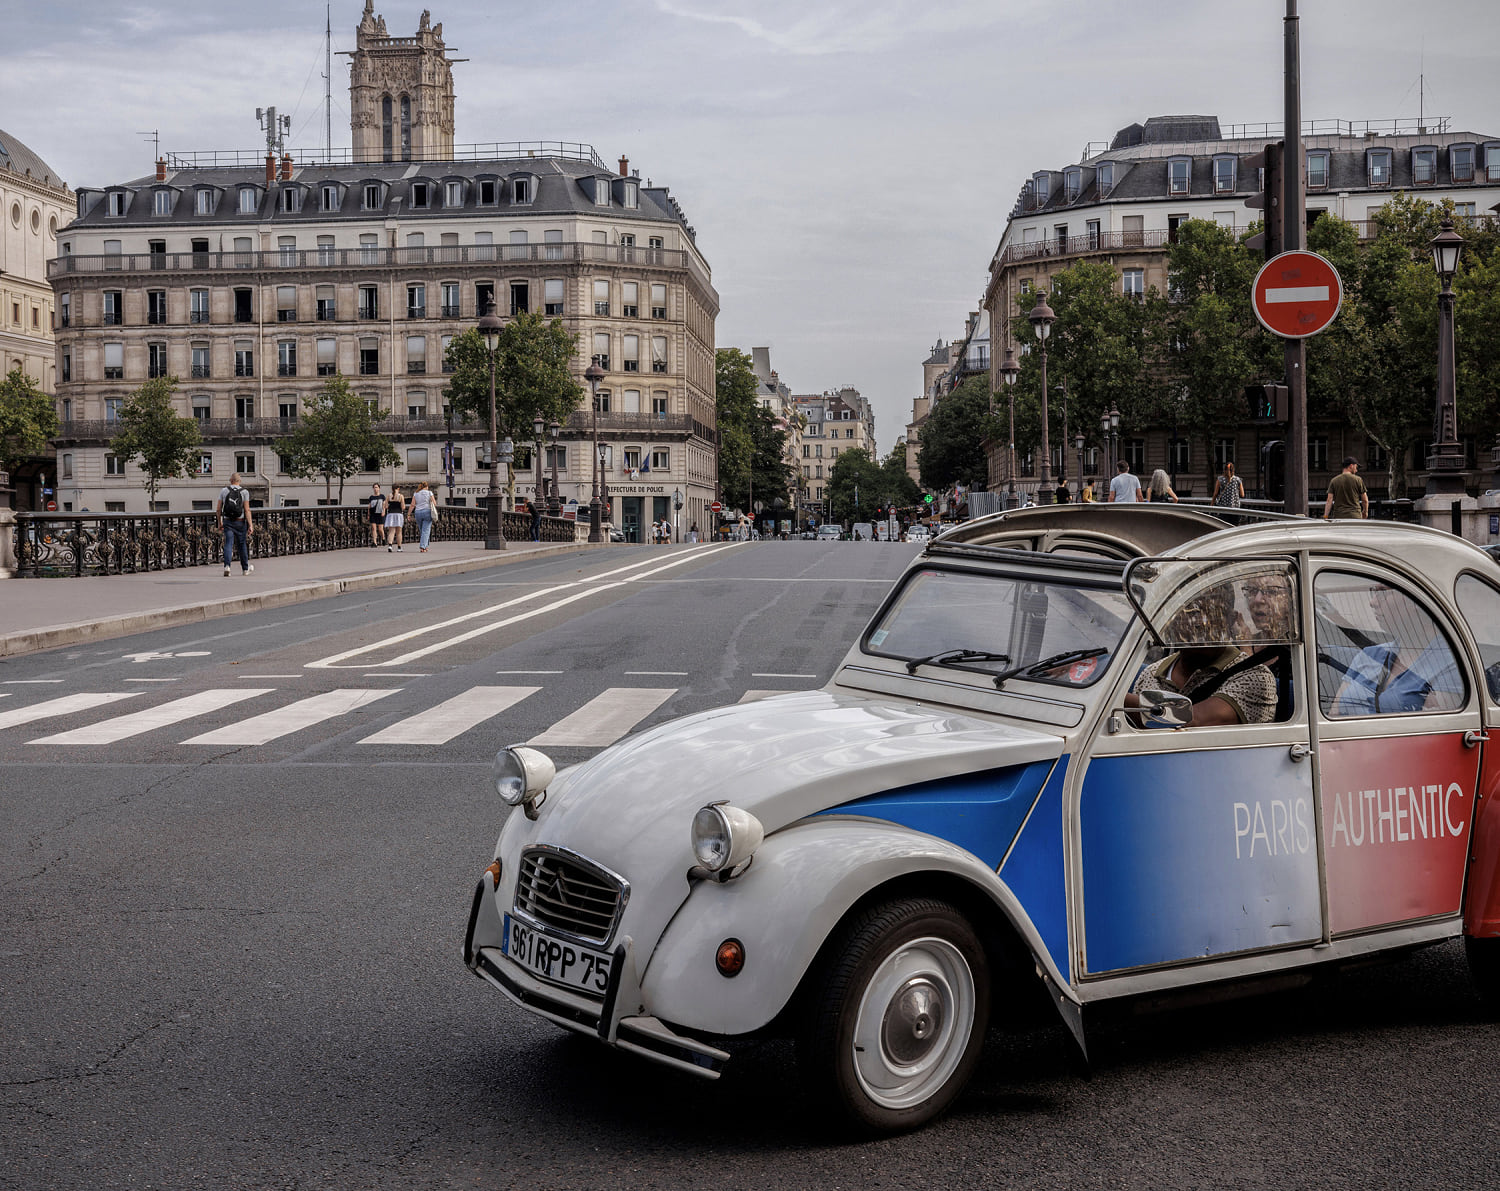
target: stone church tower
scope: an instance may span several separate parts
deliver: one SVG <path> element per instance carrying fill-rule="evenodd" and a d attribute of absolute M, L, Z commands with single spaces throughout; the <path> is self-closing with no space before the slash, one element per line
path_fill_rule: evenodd
<path fill-rule="evenodd" d="M 430 13 L 424 9 L 415 37 L 389 36 L 384 19 L 373 12 L 373 0 L 366 0 L 363 16 L 356 32 L 356 49 L 351 56 L 350 108 L 355 162 L 452 160 L 454 145 L 454 90 L 451 65 L 442 37 L 442 24 L 430 25 Z"/>

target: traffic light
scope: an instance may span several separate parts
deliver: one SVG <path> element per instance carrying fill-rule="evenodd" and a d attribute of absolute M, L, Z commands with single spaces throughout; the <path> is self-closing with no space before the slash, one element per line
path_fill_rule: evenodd
<path fill-rule="evenodd" d="M 1252 420 L 1264 423 L 1285 423 L 1288 418 L 1289 392 L 1288 386 L 1281 384 L 1258 384 L 1245 387 L 1246 395 Z"/>
<path fill-rule="evenodd" d="M 1284 241 L 1284 214 L 1282 200 L 1282 181 L 1284 142 L 1279 141 L 1266 145 L 1264 151 L 1248 159 L 1245 164 L 1247 169 L 1260 169 L 1262 173 L 1262 189 L 1245 200 L 1245 206 L 1263 212 L 1264 229 L 1246 241 L 1247 248 L 1263 251 L 1265 261 L 1283 252 Z"/>

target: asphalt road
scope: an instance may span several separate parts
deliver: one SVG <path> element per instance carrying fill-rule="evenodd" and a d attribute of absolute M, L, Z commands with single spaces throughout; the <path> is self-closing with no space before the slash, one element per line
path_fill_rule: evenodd
<path fill-rule="evenodd" d="M 626 732 L 761 691 L 822 685 L 914 547 L 794 541 L 692 550 L 633 548 L 551 559 L 0 663 L 0 1186 L 9 1187 L 1004 1187 L 1476 1187 L 1494 1185 L 1497 1027 L 1483 1018 L 1455 946 L 1273 996 L 1156 1015 L 1109 1015 L 1091 1024 L 1092 1073 L 1080 1073 L 1056 1029 L 993 1030 L 980 1075 L 952 1115 L 916 1135 L 860 1145 L 840 1142 L 802 1102 L 787 1045 L 741 1043 L 722 1082 L 710 1085 L 605 1050 L 526 1015 L 464 970 L 458 953 L 469 897 L 503 819 L 485 779 L 494 748 L 581 723 L 596 733 L 650 704 Z M 451 735 L 457 708 L 493 709 L 506 707 Z M 552 746 L 561 764 L 584 758 L 600 744 Z M 122 696 L 48 714 L 42 704 Z"/>

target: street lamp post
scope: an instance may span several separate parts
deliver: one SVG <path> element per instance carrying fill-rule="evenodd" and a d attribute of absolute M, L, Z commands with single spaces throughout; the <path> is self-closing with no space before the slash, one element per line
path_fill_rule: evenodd
<path fill-rule="evenodd" d="M 590 509 L 588 543 L 599 543 L 603 541 L 601 525 L 600 489 L 600 475 L 602 468 L 599 449 L 598 416 L 599 409 L 598 390 L 599 383 L 606 375 L 597 363 L 591 363 L 584 376 L 590 387 L 591 395 L 593 437 Z"/>
<path fill-rule="evenodd" d="M 672 500 L 674 512 L 674 538 L 677 543 L 681 543 L 680 520 L 680 512 L 684 504 L 684 497 L 680 488 L 675 488 L 673 493 Z"/>
<path fill-rule="evenodd" d="M 1064 377 L 1059 386 L 1062 397 L 1063 423 L 1063 436 L 1060 451 L 1060 456 L 1062 463 L 1060 469 L 1063 474 L 1060 478 L 1062 483 L 1066 484 L 1065 474 L 1066 470 L 1066 451 L 1069 440 L 1068 425 L 1068 393 L 1066 379 Z M 1079 480 L 1079 498 L 1081 501 L 1081 474 Z"/>
<path fill-rule="evenodd" d="M 1015 487 L 1015 469 L 1016 463 L 1015 448 L 1014 388 L 1020 369 L 1013 348 L 1007 347 L 999 369 L 1008 394 L 1009 414 L 1008 443 L 1008 487 L 1010 498 L 1008 505 L 1014 505 Z"/>
<path fill-rule="evenodd" d="M 480 319 L 478 327 L 489 354 L 489 487 L 487 501 L 487 528 L 485 546 L 487 550 L 507 549 L 502 527 L 499 472 L 499 454 L 497 438 L 496 373 L 496 353 L 503 324 L 495 315 L 487 313 Z"/>
<path fill-rule="evenodd" d="M 1443 219 L 1440 231 L 1429 244 L 1436 271 L 1442 284 L 1439 300 L 1437 388 L 1433 445 L 1426 461 L 1429 472 L 1426 494 L 1462 496 L 1465 490 L 1462 473 L 1466 455 L 1457 433 L 1454 328 L 1454 297 L 1451 286 L 1464 245 L 1464 239 L 1454 229 L 1452 219 Z"/>
<path fill-rule="evenodd" d="M 1078 475 L 1077 474 L 1078 494 L 1077 500 L 1081 503 L 1083 499 L 1084 475 L 1084 461 L 1085 437 L 1081 431 L 1074 436 L 1074 445 L 1077 457 Z"/>
<path fill-rule="evenodd" d="M 1053 496 L 1051 489 L 1047 375 L 1047 357 L 1046 344 L 1056 315 L 1047 304 L 1045 291 L 1038 290 L 1036 304 L 1027 316 L 1041 346 L 1040 357 L 1041 402 L 1041 447 L 1042 457 L 1039 481 L 1038 503 L 1051 503 Z"/>
<path fill-rule="evenodd" d="M 551 489 L 549 495 L 548 510 L 550 516 L 557 517 L 561 515 L 561 503 L 558 476 L 558 441 L 560 430 L 560 423 L 554 420 L 550 423 L 549 430 L 552 450 L 551 461 Z"/>
<path fill-rule="evenodd" d="M 535 474 L 533 505 L 541 498 L 545 485 L 545 477 L 542 458 L 543 436 L 546 429 L 546 420 L 538 413 L 534 418 L 533 423 L 535 454 L 534 466 Z"/>

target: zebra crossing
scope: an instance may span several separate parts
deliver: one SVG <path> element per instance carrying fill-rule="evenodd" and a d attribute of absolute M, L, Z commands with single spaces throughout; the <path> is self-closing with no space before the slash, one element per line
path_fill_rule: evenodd
<path fill-rule="evenodd" d="M 340 688 L 302 697 L 277 707 L 259 710 L 278 693 L 275 687 L 212 688 L 137 710 L 135 704 L 90 724 L 25 739 L 24 744 L 67 748 L 108 746 L 169 729 L 234 707 L 246 714 L 230 723 L 169 742 L 186 746 L 257 746 L 279 741 L 317 725 L 350 717 L 350 727 L 358 727 L 357 713 L 399 692 L 404 688 Z M 443 745 L 525 703 L 545 689 L 536 685 L 477 685 L 437 704 L 407 714 L 354 741 L 357 745 L 431 747 Z M 602 748 L 624 737 L 671 699 L 680 687 L 608 687 L 533 736 L 525 743 L 562 748 Z M 73 693 L 0 712 L 0 745 L 14 743 L 8 731 L 84 713 L 111 709 L 120 702 L 140 699 L 147 691 Z M 751 689 L 739 697 L 741 703 L 787 692 L 783 689 Z"/>

